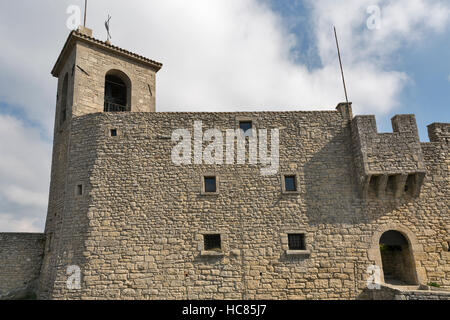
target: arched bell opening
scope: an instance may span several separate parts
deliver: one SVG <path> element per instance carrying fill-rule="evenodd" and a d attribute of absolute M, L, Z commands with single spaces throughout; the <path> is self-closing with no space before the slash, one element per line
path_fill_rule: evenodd
<path fill-rule="evenodd" d="M 122 72 L 118 70 L 110 70 L 105 77 L 105 85 L 104 108 L 104 112 L 124 112 L 131 111 L 131 82 L 127 75 Z"/>

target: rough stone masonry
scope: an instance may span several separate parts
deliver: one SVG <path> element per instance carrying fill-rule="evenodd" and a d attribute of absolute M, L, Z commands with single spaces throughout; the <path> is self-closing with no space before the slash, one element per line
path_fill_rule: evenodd
<path fill-rule="evenodd" d="M 368 287 L 372 278 L 381 283 L 422 287 L 432 283 L 443 291 L 450 288 L 450 159 L 449 155 L 450 123 L 434 123 L 428 126 L 430 143 L 420 142 L 414 115 L 399 115 L 392 118 L 393 133 L 378 133 L 374 116 L 352 116 L 351 104 L 339 104 L 335 110 L 310 112 L 168 113 L 155 111 L 156 75 L 162 64 L 93 38 L 90 29 L 82 28 L 71 32 L 52 72 L 58 82 L 50 192 L 45 234 L 0 234 L 0 296 L 5 297 L 21 297 L 17 293 L 27 291 L 41 299 L 362 299 L 375 296 Z M 171 152 L 175 144 L 171 138 L 174 129 L 193 128 L 194 121 L 202 121 L 204 130 L 215 128 L 220 130 L 239 129 L 242 122 L 256 129 L 279 129 L 279 169 L 277 174 L 265 176 L 260 175 L 261 164 L 201 164 L 173 165 Z M 206 192 L 205 177 L 214 177 L 216 192 Z M 432 297 L 434 291 L 426 294 L 401 294 L 402 297 Z"/>

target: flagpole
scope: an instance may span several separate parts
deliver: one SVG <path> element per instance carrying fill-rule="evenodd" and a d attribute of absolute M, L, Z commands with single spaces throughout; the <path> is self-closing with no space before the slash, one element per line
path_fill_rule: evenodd
<path fill-rule="evenodd" d="M 345 81 L 343 68 L 341 58 L 337 35 L 336 29 L 334 26 L 334 30 L 336 42 L 338 54 L 340 66 L 343 83 L 346 100 L 346 101 L 348 105 L 348 99 L 346 85 Z"/>
<path fill-rule="evenodd" d="M 84 17 L 84 27 L 86 27 L 86 22 L 87 8 L 87 0 L 85 0 L 85 4 Z"/>

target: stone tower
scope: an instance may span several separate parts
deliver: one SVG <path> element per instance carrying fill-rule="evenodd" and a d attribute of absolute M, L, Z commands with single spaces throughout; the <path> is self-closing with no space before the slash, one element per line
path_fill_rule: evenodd
<path fill-rule="evenodd" d="M 84 244 L 78 236 L 79 244 L 67 237 L 67 242 L 73 245 L 66 249 L 62 244 L 62 236 L 77 238 L 74 229 L 68 230 L 72 226 L 79 224 L 81 220 L 76 218 L 76 213 L 85 214 L 87 210 L 82 206 L 88 204 L 87 193 L 89 186 L 89 178 L 86 168 L 76 168 L 86 175 L 75 175 L 69 170 L 84 161 L 80 158 L 68 156 L 74 154 L 84 157 L 89 155 L 76 152 L 77 144 L 73 136 L 73 122 L 78 117 L 96 113 L 141 112 L 155 112 L 156 74 L 161 68 L 162 64 L 114 46 L 109 42 L 102 42 L 92 37 L 92 30 L 81 27 L 71 32 L 63 48 L 51 73 L 58 80 L 55 119 L 50 191 L 48 211 L 45 229 L 46 239 L 45 255 L 41 270 L 40 289 L 42 297 L 48 297 L 54 284 L 58 267 L 65 258 L 73 258 L 77 249 L 82 250 Z"/>

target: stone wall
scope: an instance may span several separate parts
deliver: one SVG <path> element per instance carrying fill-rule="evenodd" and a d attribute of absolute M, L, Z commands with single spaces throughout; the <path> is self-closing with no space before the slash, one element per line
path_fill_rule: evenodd
<path fill-rule="evenodd" d="M 367 267 L 373 264 L 382 265 L 378 244 L 380 233 L 389 230 L 400 230 L 411 242 L 415 269 L 421 282 L 434 281 L 443 286 L 450 286 L 448 246 L 449 204 L 448 145 L 440 143 L 421 144 L 427 173 L 419 198 L 406 194 L 399 198 L 362 199 L 358 191 L 358 176 L 354 160 L 352 131 L 345 113 L 327 111 L 321 112 L 197 113 L 146 113 L 94 114 L 73 118 L 69 140 L 63 212 L 54 251 L 59 261 L 49 262 L 49 269 L 56 271 L 53 288 L 46 298 L 96 299 L 101 298 L 128 299 L 351 299 L 362 295 L 367 283 Z M 235 129 L 239 118 L 253 119 L 258 129 L 280 128 L 280 172 L 272 176 L 260 176 L 261 165 L 174 165 L 171 160 L 171 151 L 175 144 L 170 138 L 174 129 L 186 128 L 192 132 L 194 121 L 203 121 L 203 128 Z M 293 255 L 285 250 L 285 235 L 290 232 L 305 232 L 307 253 Z M 221 255 L 202 255 L 202 235 L 211 232 L 222 234 L 223 248 Z M 66 268 L 75 264 L 81 268 L 81 290 L 69 290 L 66 286 Z M 212 196 L 201 193 L 201 178 L 214 173 L 219 177 L 219 193 Z M 298 193 L 289 194 L 282 193 L 282 173 L 298 175 Z M 85 193 L 76 197 L 74 191 L 78 184 L 83 184 Z M 118 135 L 111 138 L 111 129 L 117 129 Z"/>
<path fill-rule="evenodd" d="M 428 291 L 422 291 L 417 290 L 413 291 L 401 291 L 395 296 L 395 300 L 450 300 L 450 292 Z"/>
<path fill-rule="evenodd" d="M 0 233 L 0 299 L 31 298 L 36 295 L 37 282 L 44 253 L 45 238 L 43 234 L 7 233 Z"/>
<path fill-rule="evenodd" d="M 367 300 L 450 300 L 450 291 L 439 291 L 439 289 L 425 290 L 419 290 L 403 289 L 396 287 L 386 285 L 382 285 L 379 289 L 368 290 L 364 290 L 364 294 L 360 295 L 360 299 Z"/>

